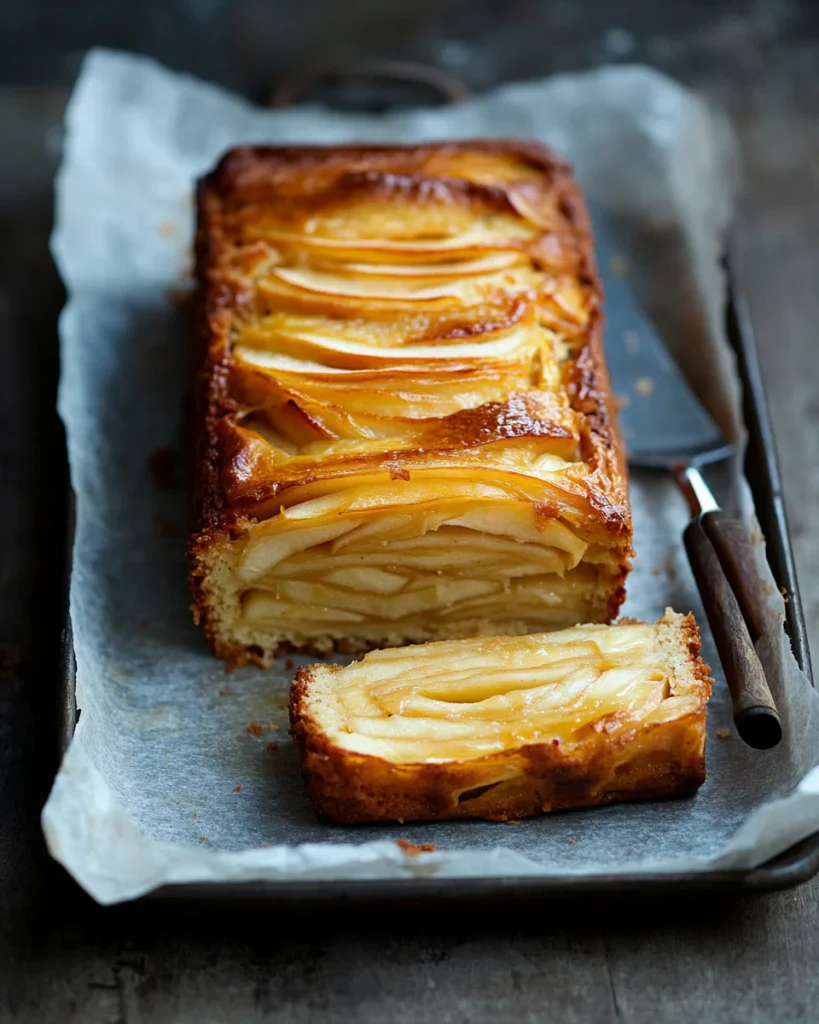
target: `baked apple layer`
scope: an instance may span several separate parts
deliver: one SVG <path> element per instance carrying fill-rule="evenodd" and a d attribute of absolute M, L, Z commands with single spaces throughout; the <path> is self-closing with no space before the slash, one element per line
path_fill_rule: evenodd
<path fill-rule="evenodd" d="M 290 646 L 328 650 L 342 641 L 350 648 L 497 632 L 520 633 L 558 629 L 581 622 L 605 622 L 612 616 L 621 574 L 618 553 L 581 539 L 567 525 L 555 520 L 538 521 L 531 505 L 512 502 L 480 505 L 461 500 L 441 503 L 438 508 L 410 506 L 298 518 L 299 505 L 250 528 L 242 538 L 215 550 L 216 562 L 209 578 L 219 589 L 217 605 L 232 617 L 228 628 L 238 641 L 256 649 L 260 660 L 286 638 Z"/>

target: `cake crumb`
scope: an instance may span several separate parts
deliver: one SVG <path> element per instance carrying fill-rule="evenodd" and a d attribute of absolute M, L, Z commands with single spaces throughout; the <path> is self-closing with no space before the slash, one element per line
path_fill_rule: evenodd
<path fill-rule="evenodd" d="M 436 848 L 433 844 L 427 843 L 415 844 L 403 838 L 399 838 L 395 844 L 406 854 L 410 856 L 418 856 L 423 853 L 434 852 Z"/>
<path fill-rule="evenodd" d="M 220 689 L 219 692 L 219 696 L 222 697 L 228 696 L 233 694 L 233 691 L 228 689 Z"/>
<path fill-rule="evenodd" d="M 251 722 L 246 726 L 246 731 L 257 737 L 263 736 L 264 730 L 262 726 L 255 722 Z"/>
<path fill-rule="evenodd" d="M 275 732 L 281 731 L 281 726 L 277 723 L 273 721 L 269 721 L 266 725 L 267 730 Z"/>
<path fill-rule="evenodd" d="M 284 667 L 286 671 L 292 671 L 294 667 L 294 663 L 291 658 L 287 658 L 284 663 Z"/>
<path fill-rule="evenodd" d="M 569 838 L 568 842 L 571 845 L 575 844 L 576 841 L 575 838 Z"/>
<path fill-rule="evenodd" d="M 731 730 L 728 728 L 718 728 L 715 733 L 717 738 L 725 740 L 731 738 Z"/>
<path fill-rule="evenodd" d="M 782 586 L 780 590 L 782 596 L 785 604 L 789 603 L 790 599 L 788 591 L 786 587 Z"/>
<path fill-rule="evenodd" d="M 261 848 L 268 848 L 270 847 L 270 843 L 268 842 L 264 842 L 261 844 Z"/>
<path fill-rule="evenodd" d="M 194 810 L 191 815 L 192 819 L 196 819 L 198 816 L 198 812 Z"/>
<path fill-rule="evenodd" d="M 653 393 L 655 385 L 653 378 L 649 377 L 640 377 L 635 382 L 634 388 L 636 393 L 641 397 L 648 397 Z"/>
<path fill-rule="evenodd" d="M 267 743 L 265 748 L 268 753 L 272 753 L 278 750 L 278 743 L 274 742 Z"/>
<path fill-rule="evenodd" d="M 235 787 L 234 786 L 233 792 L 235 793 L 240 792 L 243 790 L 243 786 L 240 784 Z"/>
<path fill-rule="evenodd" d="M 624 393 L 617 393 L 613 396 L 618 413 L 630 405 L 631 399 L 629 395 Z"/>
<path fill-rule="evenodd" d="M 200 835 L 199 840 L 200 843 L 203 843 L 207 841 L 207 837 L 204 835 Z"/>
<path fill-rule="evenodd" d="M 511 819 L 513 820 L 508 820 L 504 821 L 504 824 L 510 826 L 518 826 L 523 823 L 519 820 Z"/>

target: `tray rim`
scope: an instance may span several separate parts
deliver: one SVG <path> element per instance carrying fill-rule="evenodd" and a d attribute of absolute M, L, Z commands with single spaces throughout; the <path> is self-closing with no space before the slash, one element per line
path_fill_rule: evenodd
<path fill-rule="evenodd" d="M 683 892 L 753 893 L 779 891 L 805 883 L 819 872 L 819 831 L 756 868 L 666 873 L 606 873 L 590 875 L 497 876 L 478 878 L 422 878 L 375 880 L 269 881 L 175 883 L 158 887 L 130 902 L 142 904 L 151 903 L 212 904 L 213 908 L 261 902 L 265 905 L 301 903 L 327 905 L 420 901 L 467 903 L 533 899 L 562 900 L 594 896 L 674 895 Z M 735 353 L 743 394 L 743 417 L 748 433 L 745 470 L 766 544 L 766 555 L 776 582 L 788 595 L 785 626 L 796 661 L 814 686 L 812 666 L 773 433 L 749 306 L 738 286 L 730 249 L 725 261 L 726 287 L 725 325 L 727 337 Z M 69 484 L 68 538 L 58 715 L 59 756 L 65 754 L 80 715 L 75 700 L 75 666 L 68 598 L 73 546 L 74 496 Z"/>

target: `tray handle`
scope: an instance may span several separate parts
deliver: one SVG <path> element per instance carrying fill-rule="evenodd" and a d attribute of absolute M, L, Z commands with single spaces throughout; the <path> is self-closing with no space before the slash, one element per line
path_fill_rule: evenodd
<path fill-rule="evenodd" d="M 269 105 L 276 108 L 285 108 L 293 105 L 302 99 L 316 86 L 324 82 L 357 80 L 405 84 L 425 88 L 442 103 L 459 102 L 470 94 L 468 87 L 459 80 L 438 68 L 414 62 L 387 60 L 369 60 L 353 62 L 342 62 L 317 65 L 283 80 L 274 87 L 269 98 Z"/>

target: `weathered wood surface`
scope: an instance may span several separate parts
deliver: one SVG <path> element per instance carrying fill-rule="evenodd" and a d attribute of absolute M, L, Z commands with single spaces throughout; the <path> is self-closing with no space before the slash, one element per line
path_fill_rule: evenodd
<path fill-rule="evenodd" d="M 0 1022 L 168 1021 L 417 1022 L 578 1021 L 582 1022 L 819 1021 L 819 881 L 792 892 L 732 902 L 703 898 L 672 907 L 501 910 L 482 920 L 428 909 L 407 919 L 395 913 L 301 917 L 293 912 L 264 913 L 252 920 L 198 921 L 173 911 L 157 917 L 96 908 L 48 861 L 37 817 L 56 765 L 53 728 L 65 513 L 61 500 L 65 478 L 60 429 L 53 411 L 57 371 L 55 321 L 62 295 L 46 251 L 50 180 L 55 164 L 65 89 L 5 87 L 0 93 L 0 462 L 0 1005 Z M 819 638 L 819 177 L 819 19 L 811 6 L 790 3 L 666 5 L 632 1 L 615 16 L 609 4 L 402 3 L 288 4 L 279 16 L 263 3 L 142 5 L 129 22 L 110 13 L 118 5 L 10 3 L 0 7 L 0 74 L 29 86 L 67 79 L 75 52 L 93 42 L 135 46 L 259 96 L 269 79 L 316 50 L 436 59 L 477 86 L 613 58 L 647 59 L 706 92 L 734 115 L 745 155 L 746 187 L 737 234 L 741 281 L 749 294 L 775 427 L 813 651 Z M 230 42 L 227 56 L 206 39 L 217 29 Z M 193 27 L 184 46 L 177 25 L 185 9 Z M 164 16 L 148 28 L 160 5 Z"/>

